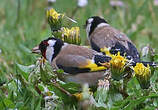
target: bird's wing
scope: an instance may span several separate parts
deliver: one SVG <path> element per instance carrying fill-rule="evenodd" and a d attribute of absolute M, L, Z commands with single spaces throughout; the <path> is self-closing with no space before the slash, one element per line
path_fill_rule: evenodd
<path fill-rule="evenodd" d="M 131 42 L 126 35 L 122 33 L 118 30 L 117 30 L 114 28 L 109 26 L 107 27 L 101 27 L 96 29 L 92 34 L 90 38 L 90 41 L 97 45 L 98 47 L 103 48 L 105 45 L 108 49 L 108 47 L 112 47 L 115 46 L 116 42 L 118 42 L 127 48 L 128 48 L 127 42 Z"/>
<path fill-rule="evenodd" d="M 92 33 L 91 40 L 90 40 L 92 48 L 96 50 L 97 51 L 102 48 L 106 47 L 109 48 L 109 46 L 112 50 L 112 54 L 114 54 L 118 53 L 119 50 L 122 56 L 123 55 L 125 54 L 132 57 L 132 58 L 136 60 L 140 59 L 139 56 L 139 54 L 135 46 L 131 41 L 125 34 L 114 28 L 109 26 L 110 27 L 106 27 L 100 28 L 97 32 L 97 30 Z"/>
<path fill-rule="evenodd" d="M 63 69 L 64 71 L 64 72 L 72 74 L 83 73 L 93 71 L 97 71 L 106 70 L 107 68 L 107 67 L 99 65 L 99 61 L 100 63 L 104 63 L 105 62 L 106 64 L 106 61 L 107 60 L 107 64 L 110 59 L 109 57 L 106 59 L 104 59 L 106 58 L 100 56 L 100 57 L 98 55 L 94 57 L 96 61 L 96 62 L 92 59 L 88 59 L 82 56 L 74 55 L 65 55 L 63 56 L 59 56 L 57 60 L 56 58 L 56 64 L 59 69 Z M 104 61 L 104 62 L 100 62 L 102 61 Z M 100 61 L 99 60 L 100 58 Z"/>

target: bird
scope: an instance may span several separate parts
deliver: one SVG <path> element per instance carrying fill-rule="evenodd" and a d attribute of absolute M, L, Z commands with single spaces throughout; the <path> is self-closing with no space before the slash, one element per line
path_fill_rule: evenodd
<path fill-rule="evenodd" d="M 96 85 L 98 80 L 102 78 L 103 80 L 105 72 L 109 67 L 109 62 L 111 59 L 111 57 L 103 55 L 103 54 L 89 48 L 72 44 L 67 44 L 69 43 L 64 42 L 60 39 L 52 37 L 50 37 L 40 42 L 40 44 L 32 49 L 32 52 L 37 54 L 41 54 L 50 64 L 53 68 L 58 69 L 62 69 L 64 72 L 64 79 L 65 81 L 74 82 L 80 84 L 88 83 L 90 85 Z"/>
<path fill-rule="evenodd" d="M 138 62 L 140 62 L 147 66 L 149 64 L 151 66 L 157 66 L 157 64 L 153 62 L 145 62 L 140 60 L 140 55 L 135 45 L 127 36 L 127 35 L 115 28 L 110 25 L 104 18 L 97 16 L 92 16 L 86 20 L 86 22 L 85 26 L 88 40 L 92 49 L 96 50 L 97 52 L 101 52 L 101 49 L 105 48 L 109 49 L 110 54 L 117 54 L 119 51 L 121 56 L 126 56 L 127 59 L 133 61 L 133 65 L 137 63 Z"/>

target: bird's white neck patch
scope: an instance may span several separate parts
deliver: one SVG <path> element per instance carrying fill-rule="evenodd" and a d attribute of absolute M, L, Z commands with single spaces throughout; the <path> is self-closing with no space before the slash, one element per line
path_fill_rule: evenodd
<path fill-rule="evenodd" d="M 46 50 L 46 58 L 51 65 L 52 58 L 54 54 L 54 47 L 52 47 L 48 46 Z"/>
<path fill-rule="evenodd" d="M 56 40 L 49 40 L 48 42 L 49 46 L 54 46 L 56 42 Z"/>
<path fill-rule="evenodd" d="M 88 21 L 86 28 L 87 38 L 90 38 L 88 37 L 89 35 L 89 34 L 92 22 L 94 19 L 93 18 L 89 18 Z"/>
<path fill-rule="evenodd" d="M 54 46 L 56 42 L 55 40 L 49 40 L 48 43 L 49 45 L 46 50 L 46 58 L 51 65 L 52 58 L 54 54 Z"/>
<path fill-rule="evenodd" d="M 109 26 L 109 24 L 105 23 L 99 23 L 101 24 L 97 25 L 97 28 L 105 26 Z"/>

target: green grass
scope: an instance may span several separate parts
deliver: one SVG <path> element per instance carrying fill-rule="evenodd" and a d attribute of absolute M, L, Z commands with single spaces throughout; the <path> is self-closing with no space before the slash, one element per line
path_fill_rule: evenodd
<path fill-rule="evenodd" d="M 50 36 L 51 32 L 49 26 L 46 21 L 45 13 L 47 6 L 46 0 L 20 0 L 20 8 L 18 11 L 18 0 L 0 0 L 0 49 L 3 51 L 0 53 L 0 108 L 5 109 L 13 108 L 24 109 L 40 109 L 43 104 L 43 99 L 41 95 L 36 92 L 33 85 L 26 84 L 27 81 L 21 82 L 23 86 L 20 91 L 17 83 L 16 79 L 22 77 L 18 75 L 23 73 L 17 69 L 16 63 L 24 65 L 30 65 L 35 63 L 37 57 L 32 54 L 30 50 L 42 40 Z M 89 0 L 89 4 L 85 8 L 81 8 L 74 14 L 73 18 L 79 23 L 75 24 L 68 21 L 64 24 L 69 27 L 74 26 L 79 26 L 81 31 L 81 36 L 83 46 L 86 40 L 86 35 L 85 31 L 83 27 L 87 18 L 91 16 L 97 15 L 102 16 L 113 26 L 127 34 L 130 38 L 136 45 L 139 51 L 140 51 L 142 47 L 148 44 L 158 52 L 158 36 L 157 38 L 158 32 L 158 7 L 154 6 L 151 0 L 124 0 L 125 6 L 123 7 L 118 7 L 115 9 L 109 5 L 109 0 Z M 52 6 L 59 12 L 64 13 L 68 16 L 71 17 L 73 13 L 73 10 L 78 6 L 75 0 L 59 0 Z M 122 108 L 129 109 L 138 109 L 135 104 L 140 101 L 140 105 L 144 106 L 146 98 L 152 97 L 152 93 L 147 97 L 140 99 L 144 101 L 137 100 L 134 102 L 130 102 L 131 106 L 124 107 L 124 103 L 126 103 L 133 99 L 135 89 L 132 89 L 133 85 L 131 83 L 139 83 L 133 80 L 128 84 L 131 95 L 126 101 L 122 102 Z M 59 99 L 57 105 L 56 109 L 60 109 L 63 99 Z M 157 106 L 158 102 L 153 102 L 153 108 Z M 138 96 L 141 96 L 141 90 L 137 90 Z M 152 110 L 152 105 L 146 105 L 146 109 L 150 108 L 150 106 Z M 154 81 L 158 79 L 157 75 L 153 79 Z M 69 109 L 69 106 L 65 105 L 64 109 L 65 108 Z M 135 25 L 136 29 L 131 28 Z M 118 105 L 121 101 L 115 104 Z M 157 87 L 154 88 L 158 91 Z M 112 109 L 117 109 L 116 107 Z M 3 82 L 3 86 L 1 86 Z"/>

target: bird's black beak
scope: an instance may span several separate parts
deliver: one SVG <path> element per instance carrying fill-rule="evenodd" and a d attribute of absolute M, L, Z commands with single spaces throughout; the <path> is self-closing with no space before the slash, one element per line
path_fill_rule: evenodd
<path fill-rule="evenodd" d="M 39 48 L 39 46 L 37 46 L 32 49 L 32 53 L 41 54 L 41 52 Z"/>

